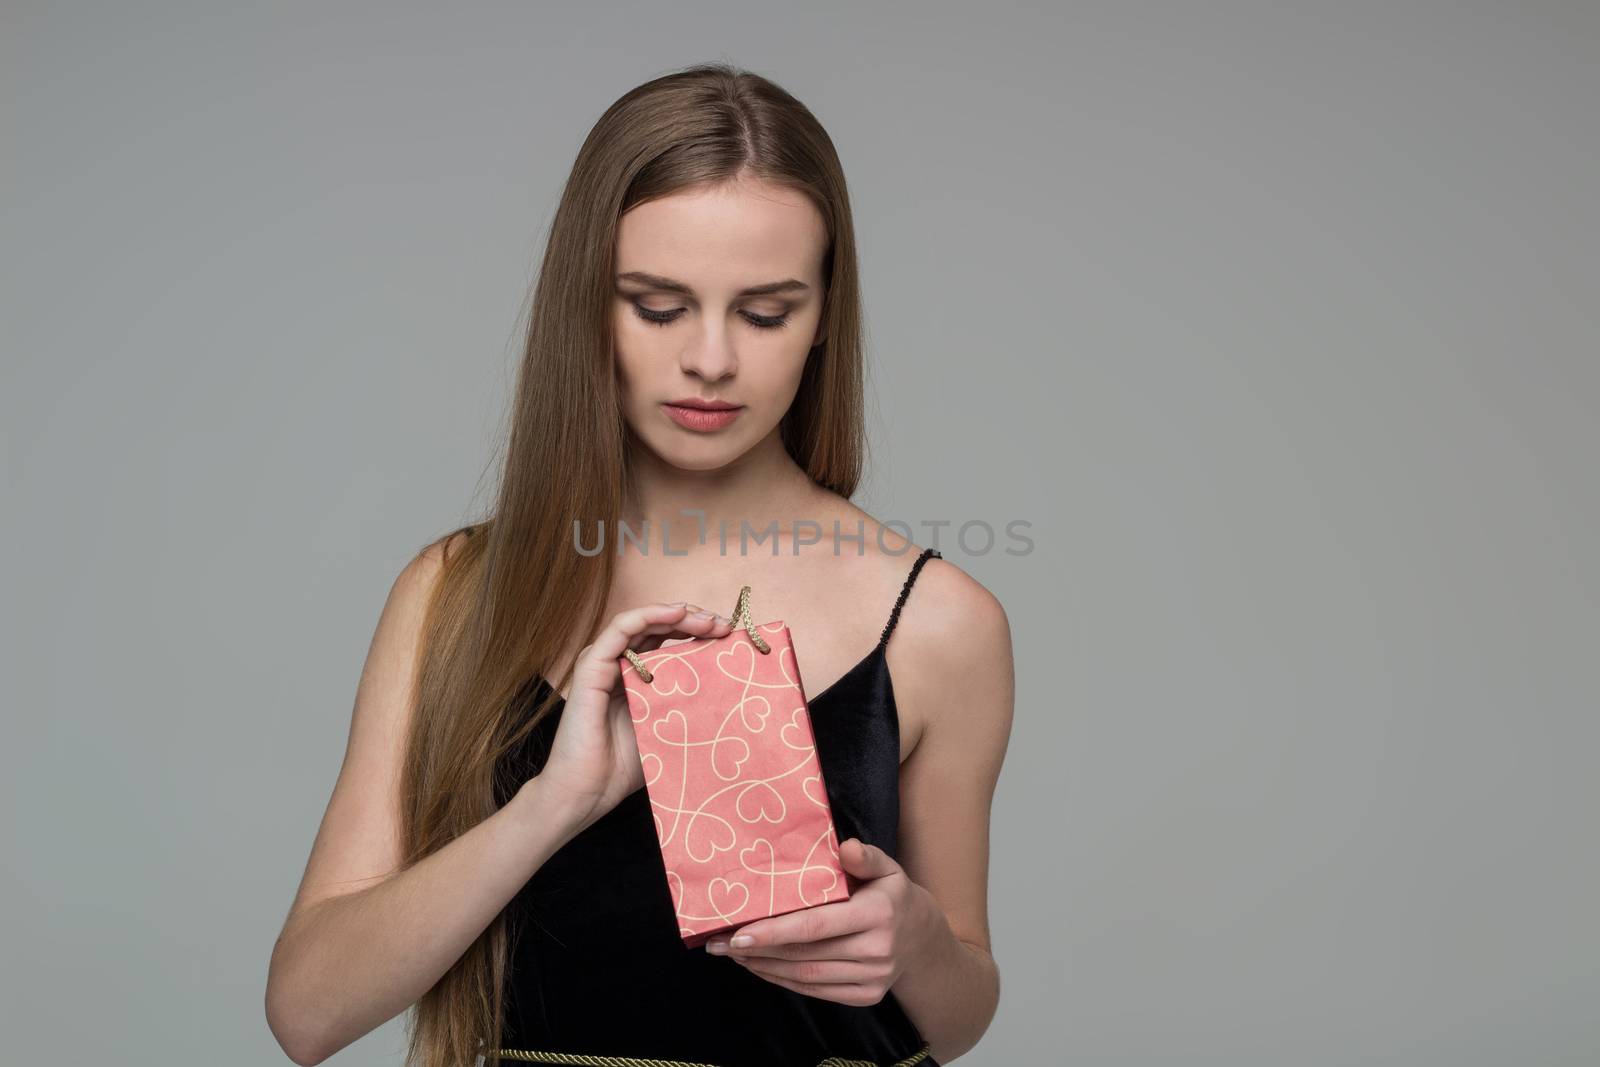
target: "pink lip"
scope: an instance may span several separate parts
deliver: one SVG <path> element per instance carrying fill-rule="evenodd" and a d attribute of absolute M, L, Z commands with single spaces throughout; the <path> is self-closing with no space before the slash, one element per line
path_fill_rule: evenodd
<path fill-rule="evenodd" d="M 708 432 L 720 429 L 732 423 L 742 411 L 742 407 L 719 409 L 709 409 L 690 407 L 666 403 L 662 407 L 666 414 L 682 427 L 697 432 Z"/>

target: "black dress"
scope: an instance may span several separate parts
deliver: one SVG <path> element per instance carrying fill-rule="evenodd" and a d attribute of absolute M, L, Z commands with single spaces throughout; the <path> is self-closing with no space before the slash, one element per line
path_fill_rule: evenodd
<path fill-rule="evenodd" d="M 506 1057 L 525 1062 L 574 1062 L 537 1053 L 637 1058 L 732 1067 L 813 1067 L 830 1057 L 873 1065 L 940 1067 L 891 990 L 876 1005 L 858 1006 L 805 996 L 763 979 L 732 959 L 682 944 L 646 788 L 641 787 L 555 852 L 507 905 L 512 943 L 505 1022 L 499 1045 Z M 843 676 L 807 703 L 838 841 L 856 837 L 896 856 L 899 813 L 900 726 L 884 649 L 921 566 L 939 551 L 925 548 L 912 566 L 875 648 Z M 565 703 L 559 703 L 499 769 L 499 803 L 542 767 Z M 541 678 L 532 687 L 533 698 L 542 698 L 549 684 Z"/>

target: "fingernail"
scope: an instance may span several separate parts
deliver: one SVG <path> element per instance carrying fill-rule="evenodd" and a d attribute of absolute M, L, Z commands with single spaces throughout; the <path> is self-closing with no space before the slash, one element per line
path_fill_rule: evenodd
<path fill-rule="evenodd" d="M 693 617 L 702 620 L 710 620 L 716 618 L 714 614 L 708 611 L 701 610 L 693 613 Z"/>
<path fill-rule="evenodd" d="M 742 934 L 732 936 L 731 944 L 736 947 L 744 947 L 750 945 L 754 940 L 752 935 Z"/>
<path fill-rule="evenodd" d="M 707 941 L 705 946 L 707 951 L 713 954 L 725 954 L 727 950 L 727 941 L 718 939 Z"/>

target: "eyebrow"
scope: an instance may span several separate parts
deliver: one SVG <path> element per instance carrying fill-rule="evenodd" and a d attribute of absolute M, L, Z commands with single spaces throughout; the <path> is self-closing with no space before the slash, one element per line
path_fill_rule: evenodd
<path fill-rule="evenodd" d="M 694 292 L 688 285 L 673 279 L 640 271 L 631 271 L 618 274 L 616 280 L 637 282 L 662 290 L 693 296 Z M 794 291 L 809 291 L 810 286 L 799 280 L 790 278 L 779 281 L 765 283 L 740 290 L 737 296 L 755 296 Z"/>

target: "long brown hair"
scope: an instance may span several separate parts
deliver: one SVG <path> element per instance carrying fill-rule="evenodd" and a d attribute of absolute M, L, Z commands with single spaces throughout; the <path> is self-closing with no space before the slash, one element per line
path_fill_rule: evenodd
<path fill-rule="evenodd" d="M 491 516 L 438 538 L 446 560 L 427 613 L 417 671 L 415 707 L 401 782 L 402 864 L 409 867 L 497 811 L 497 797 L 521 784 L 496 781 L 497 761 L 550 712 L 571 677 L 571 663 L 549 675 L 580 624 L 590 636 L 601 626 L 616 566 L 613 551 L 583 555 L 573 548 L 573 529 L 615 531 L 630 480 L 626 430 L 615 377 L 612 337 L 616 235 L 620 215 L 644 201 L 749 175 L 788 186 L 809 196 L 826 222 L 824 342 L 810 352 L 798 392 L 779 429 L 788 453 L 815 483 L 849 499 L 858 485 L 864 453 L 861 322 L 857 260 L 845 180 L 833 143 L 812 113 L 789 93 L 765 78 L 722 62 L 683 68 L 631 89 L 604 112 L 581 146 L 559 202 L 533 293 L 501 474 Z M 505 910 L 417 1003 L 409 1023 L 408 1067 L 468 1067 L 499 1042 L 511 929 Z M 535 674 L 552 685 L 529 718 L 526 703 Z"/>

